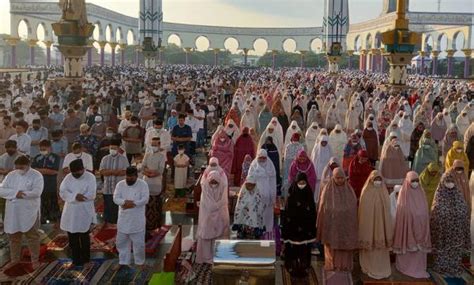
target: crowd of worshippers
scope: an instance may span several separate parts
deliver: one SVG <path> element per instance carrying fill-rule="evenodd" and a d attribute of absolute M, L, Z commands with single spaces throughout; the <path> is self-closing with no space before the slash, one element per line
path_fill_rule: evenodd
<path fill-rule="evenodd" d="M 0 173 L 5 177 L 0 190 L 4 211 L 4 229 L 10 236 L 12 263 L 19 262 L 22 235 L 29 241 L 33 262 L 37 264 L 40 224 L 53 223 L 68 233 L 74 266 L 81 266 L 89 261 L 89 232 L 91 224 L 97 223 L 94 203 L 104 203 L 104 228 L 117 224 L 117 244 L 121 266 L 130 264 L 132 243 L 134 264 L 144 265 L 144 244 L 151 231 L 160 227 L 167 165 L 171 168 L 175 192 L 189 187 L 188 174 L 196 162 L 196 154 L 208 154 L 209 162 L 202 175 L 197 238 L 197 263 L 212 263 L 214 240 L 228 237 L 233 230 L 239 239 L 263 239 L 283 242 L 282 256 L 287 270 L 293 278 L 305 278 L 311 265 L 311 254 L 318 253 L 324 257 L 324 277 L 329 284 L 350 284 L 354 253 L 358 251 L 362 272 L 378 280 L 391 276 L 390 253 L 396 254 L 396 269 L 404 274 L 416 278 L 427 278 L 427 254 L 433 254 L 433 270 L 447 276 L 458 276 L 462 273 L 461 261 L 471 250 L 470 224 L 471 200 L 468 177 L 474 166 L 474 119 L 473 84 L 466 81 L 453 81 L 414 76 L 408 78 L 408 89 L 399 92 L 383 86 L 385 76 L 343 71 L 338 77 L 307 69 L 242 69 L 199 66 L 169 65 L 150 72 L 139 67 L 89 68 L 82 87 L 46 85 L 42 76 L 25 79 L 5 75 L 1 78 L 0 113 L 3 123 L 0 130 Z M 240 187 L 232 220 L 228 208 L 230 187 Z M 96 187 L 100 191 L 101 202 L 96 202 Z M 47 77 L 54 77 L 58 72 L 52 68 Z M 275 223 L 275 212 L 280 210 L 280 218 Z"/>

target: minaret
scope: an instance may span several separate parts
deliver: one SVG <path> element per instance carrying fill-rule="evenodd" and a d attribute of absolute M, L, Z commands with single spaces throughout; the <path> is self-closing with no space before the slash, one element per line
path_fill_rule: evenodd
<path fill-rule="evenodd" d="M 142 47 L 145 60 L 145 66 L 148 68 L 155 68 L 157 54 L 162 42 L 162 23 L 163 19 L 162 4 L 162 0 L 140 0 L 139 26 L 140 40 L 142 44 Z"/>
<path fill-rule="evenodd" d="M 382 33 L 382 42 L 385 46 L 385 52 L 383 55 L 390 65 L 390 73 L 389 82 L 392 86 L 404 88 L 406 84 L 407 72 L 406 67 L 411 61 L 413 54 L 416 45 L 421 43 L 421 34 L 409 30 L 409 22 L 406 16 L 408 0 L 397 0 L 397 6 L 396 13 L 397 17 L 393 25 L 393 29 Z"/>
<path fill-rule="evenodd" d="M 339 67 L 338 66 L 343 49 L 346 45 L 346 37 L 349 27 L 349 19 L 348 0 L 325 0 L 324 4 L 325 10 L 325 14 L 323 19 L 324 35 L 324 45 L 328 60 L 329 72 L 334 74 L 338 72 Z"/>

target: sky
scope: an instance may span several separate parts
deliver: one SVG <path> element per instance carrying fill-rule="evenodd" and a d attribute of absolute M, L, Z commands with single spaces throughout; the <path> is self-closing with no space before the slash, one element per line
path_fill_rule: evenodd
<path fill-rule="evenodd" d="M 171 22 L 195 24 L 225 26 L 248 27 L 296 27 L 321 26 L 323 14 L 323 0 L 202 0 L 163 0 L 164 21 Z M 355 23 L 378 17 L 381 11 L 383 0 L 349 0 L 350 18 L 350 23 Z M 138 0 L 85 0 L 89 2 L 102 6 L 130 16 L 137 17 L 139 7 Z M 441 0 L 441 12 L 461 12 L 474 11 L 472 0 Z M 437 11 L 438 0 L 410 0 L 410 11 Z M 2 21 L 0 28 L 0 33 L 10 33 L 9 21 Z M 0 9 L 0 19 L 9 19 L 9 9 Z M 0 0 L 0 7 L 8 6 L 9 0 Z"/>

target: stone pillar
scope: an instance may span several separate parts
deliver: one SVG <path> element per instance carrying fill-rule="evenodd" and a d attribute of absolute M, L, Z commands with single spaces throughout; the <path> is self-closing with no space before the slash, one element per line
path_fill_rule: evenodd
<path fill-rule="evenodd" d="M 99 41 L 98 43 L 100 47 L 100 65 L 103 66 L 105 65 L 105 45 L 108 43 L 105 41 Z"/>
<path fill-rule="evenodd" d="M 352 68 L 352 58 L 354 51 L 352 50 L 348 50 L 347 53 L 348 69 L 351 70 Z"/>
<path fill-rule="evenodd" d="M 245 48 L 243 48 L 244 56 L 244 65 L 247 65 L 248 63 L 248 55 L 249 49 Z"/>
<path fill-rule="evenodd" d="M 159 63 L 162 65 L 164 62 L 164 55 L 165 47 L 161 46 L 159 49 Z"/>
<path fill-rule="evenodd" d="M 462 49 L 463 53 L 465 54 L 464 65 L 464 78 L 467 78 L 471 76 L 472 74 L 471 70 L 470 69 L 470 63 L 472 52 L 472 50 L 470 49 Z"/>
<path fill-rule="evenodd" d="M 371 49 L 371 72 L 374 73 L 377 71 L 377 60 L 379 52 L 379 50 L 374 48 L 375 49 Z"/>
<path fill-rule="evenodd" d="M 122 66 L 125 65 L 125 53 L 127 46 L 127 44 L 125 43 L 121 43 L 119 44 L 120 50 L 120 54 L 121 58 L 120 63 Z"/>
<path fill-rule="evenodd" d="M 366 71 L 367 63 L 367 50 L 363 49 L 364 50 L 360 50 L 360 60 L 359 67 L 360 71 Z"/>
<path fill-rule="evenodd" d="M 385 53 L 385 49 L 384 48 L 380 48 L 379 50 L 380 56 L 380 64 L 379 62 L 380 68 L 380 73 L 384 73 L 385 71 L 385 59 L 383 55 Z"/>
<path fill-rule="evenodd" d="M 220 50 L 219 48 L 215 48 L 213 49 L 214 53 L 214 65 L 217 66 L 218 64 L 218 57 Z"/>
<path fill-rule="evenodd" d="M 425 73 L 425 67 L 424 69 L 425 64 L 425 60 L 426 52 L 424 51 L 419 51 L 418 53 L 420 57 L 421 65 L 420 69 L 419 70 L 419 74 L 424 75 Z"/>
<path fill-rule="evenodd" d="M 447 75 L 448 77 L 452 77 L 453 75 L 453 63 L 454 57 L 453 57 L 455 52 L 457 51 L 450 49 L 445 51 L 447 52 Z"/>
<path fill-rule="evenodd" d="M 115 66 L 116 54 L 116 48 L 118 44 L 119 43 L 114 42 L 110 42 L 109 45 L 111 48 L 111 66 Z"/>
<path fill-rule="evenodd" d="M 30 65 L 35 65 L 35 48 L 37 44 L 38 40 L 36 39 L 28 39 L 27 43 L 30 49 L 29 48 L 30 54 Z"/>
<path fill-rule="evenodd" d="M 94 45 L 93 47 L 94 40 L 90 40 L 88 41 L 87 52 L 87 65 L 88 67 L 92 66 L 92 54 L 93 56 L 92 52 L 94 49 Z"/>
<path fill-rule="evenodd" d="M 45 43 L 46 51 L 46 65 L 49 66 L 51 65 L 51 51 L 52 41 L 43 41 L 44 45 Z"/>
<path fill-rule="evenodd" d="M 437 75 L 438 71 L 438 58 L 440 51 L 431 51 L 432 63 L 432 75 Z"/>
<path fill-rule="evenodd" d="M 139 64 L 140 66 L 140 57 L 141 47 L 140 45 L 136 45 L 135 47 L 135 51 L 134 64 L 138 66 Z"/>
<path fill-rule="evenodd" d="M 192 48 L 188 47 L 186 47 L 185 50 L 185 64 L 188 65 L 189 65 L 189 55 L 192 50 Z"/>
<path fill-rule="evenodd" d="M 7 44 L 11 46 L 11 67 L 16 67 L 17 65 L 17 48 L 16 50 L 17 45 L 21 40 L 20 38 L 12 37 L 6 37 L 5 40 L 7 43 Z"/>
<path fill-rule="evenodd" d="M 276 50 L 272 50 L 272 68 L 275 69 L 276 63 L 276 56 L 277 52 Z"/>
<path fill-rule="evenodd" d="M 306 54 L 309 51 L 305 50 L 300 50 L 300 68 L 304 68 L 305 66 L 304 62 Z"/>

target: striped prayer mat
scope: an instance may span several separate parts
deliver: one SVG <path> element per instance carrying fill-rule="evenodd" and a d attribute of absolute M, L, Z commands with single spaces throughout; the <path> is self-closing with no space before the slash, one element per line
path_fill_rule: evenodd
<path fill-rule="evenodd" d="M 316 273 L 314 269 L 314 267 L 311 267 L 310 271 L 307 277 L 306 278 L 296 279 L 292 278 L 288 271 L 286 269 L 283 263 L 281 266 L 283 284 L 286 285 L 318 285 L 318 282 Z"/>
<path fill-rule="evenodd" d="M 42 276 L 35 279 L 37 285 L 38 284 L 52 285 L 59 284 L 99 284 L 98 282 L 110 266 L 112 261 L 99 258 L 101 259 L 93 259 L 85 266 L 81 268 L 69 268 L 72 262 L 70 259 L 59 259 L 49 265 L 45 272 L 48 272 Z"/>

